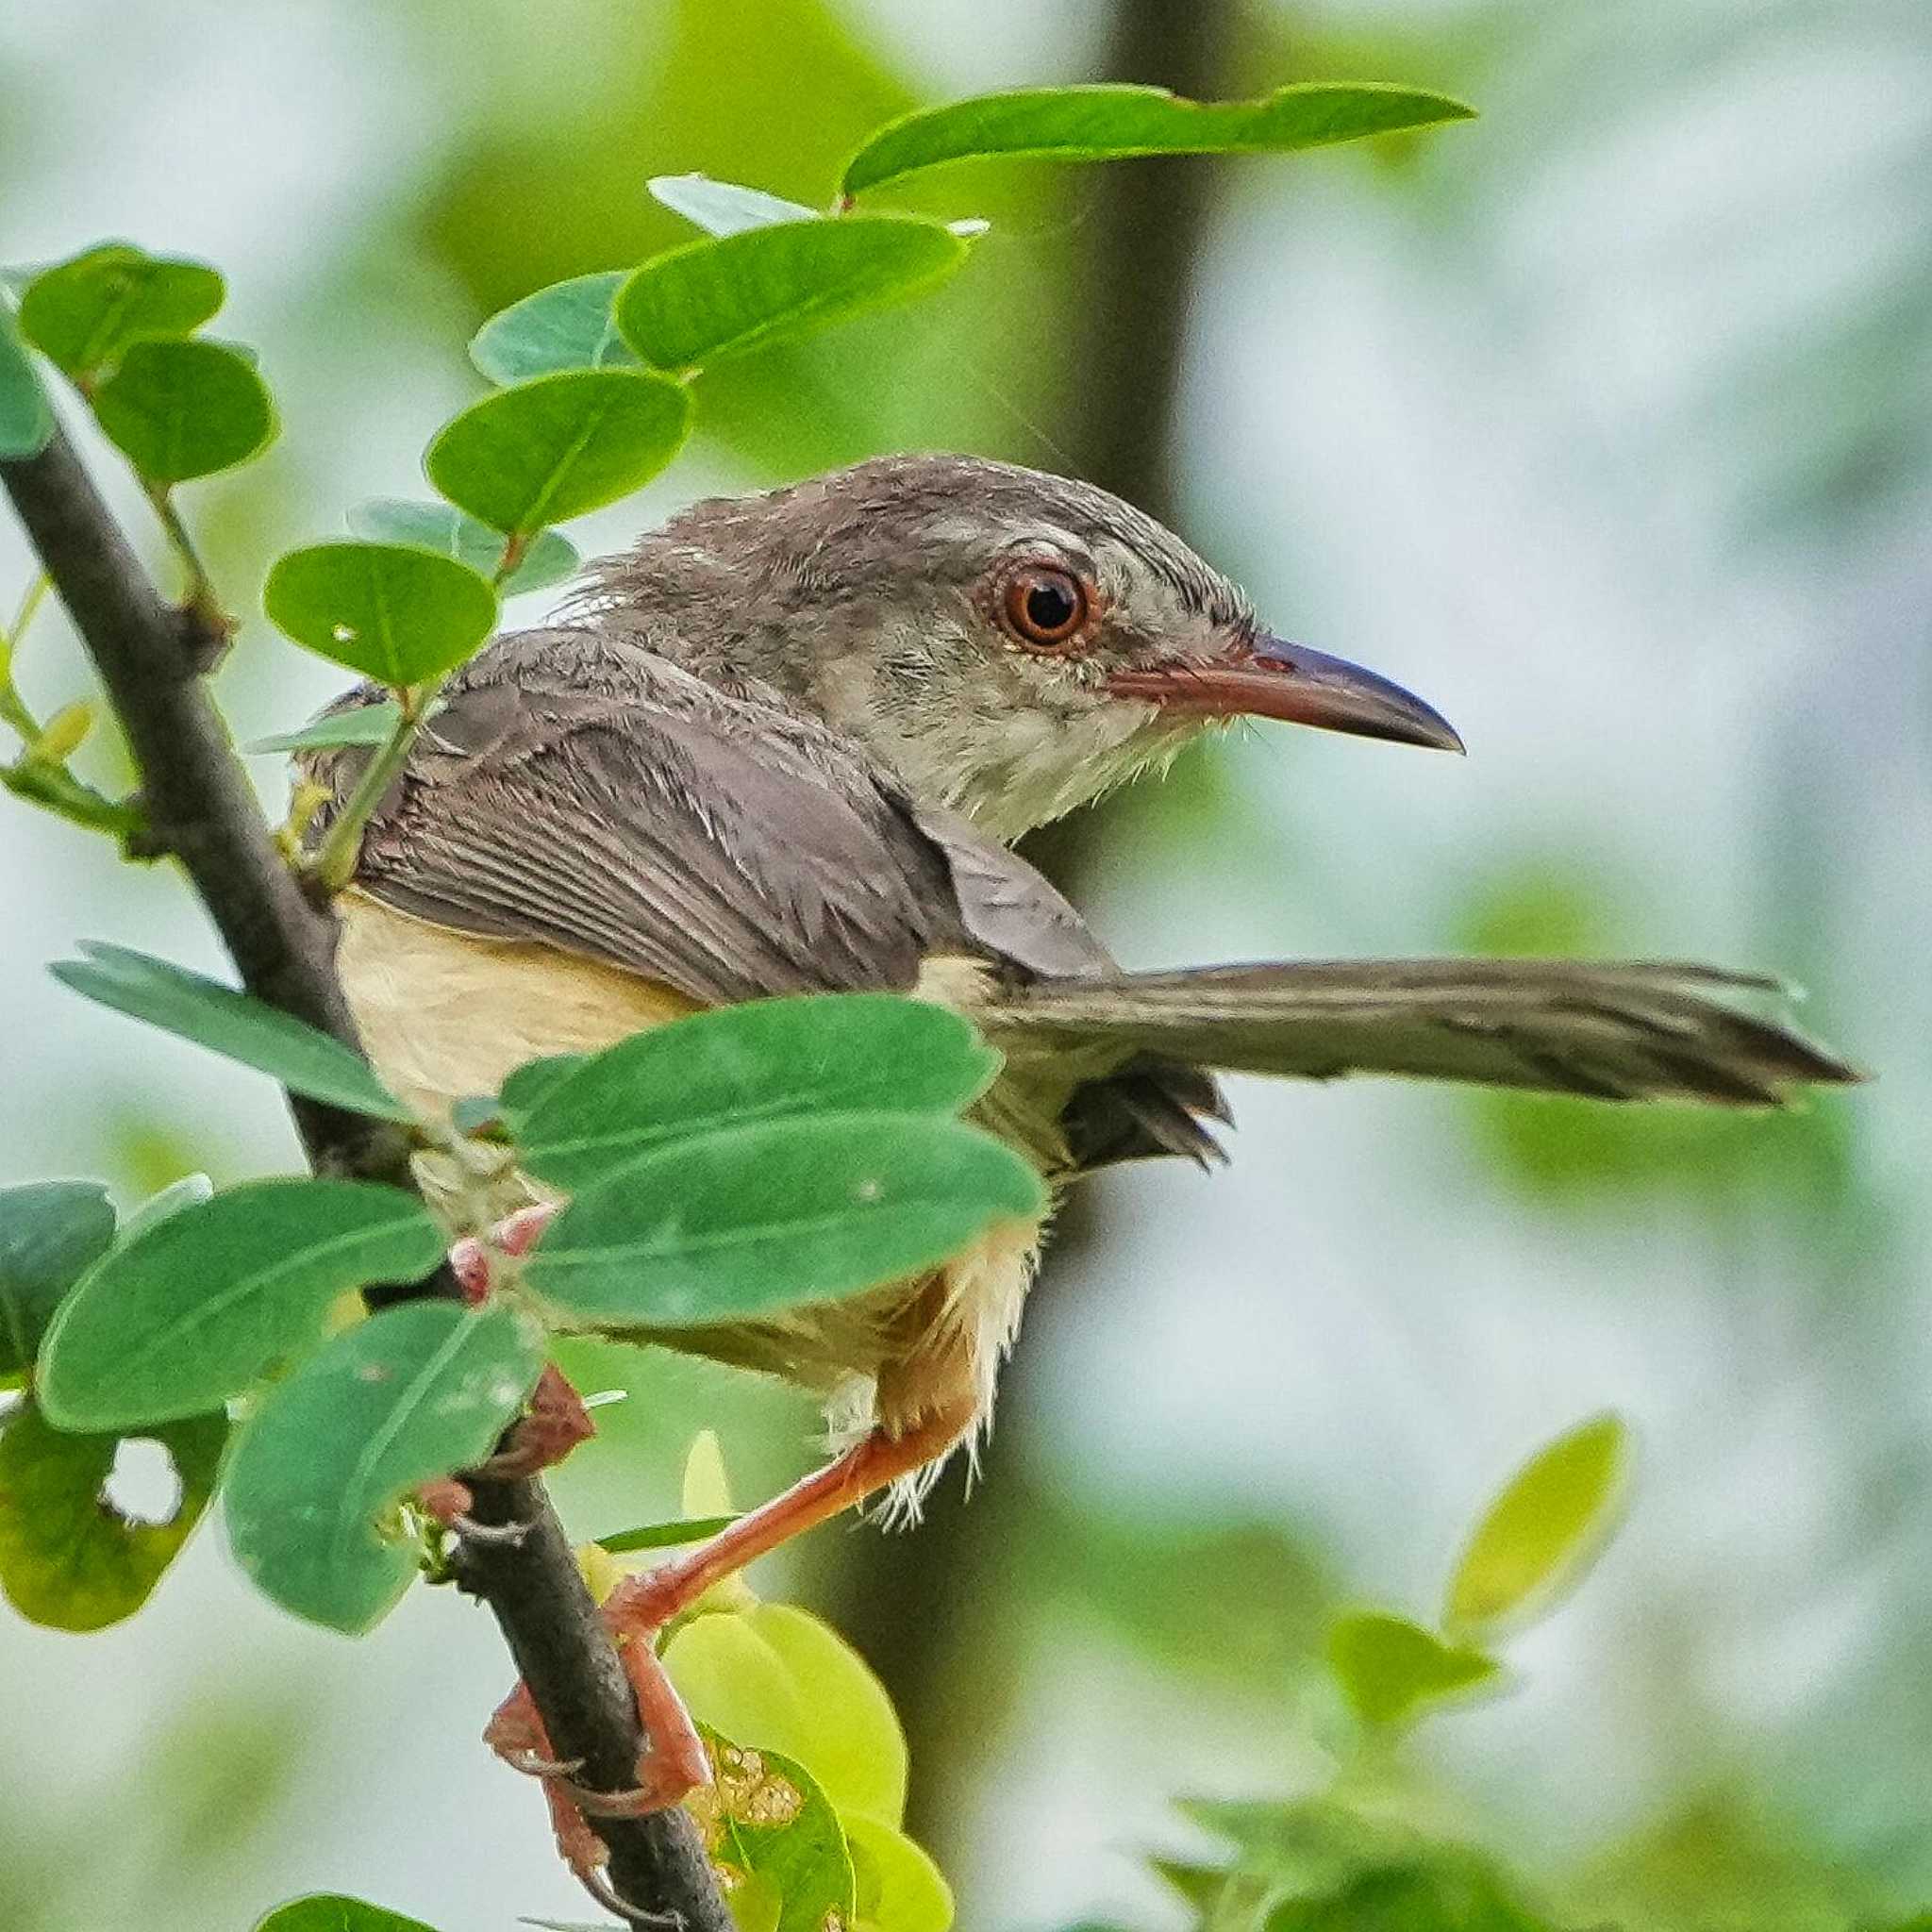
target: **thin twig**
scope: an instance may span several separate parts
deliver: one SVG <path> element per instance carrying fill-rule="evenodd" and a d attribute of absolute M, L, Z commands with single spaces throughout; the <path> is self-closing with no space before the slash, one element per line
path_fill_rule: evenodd
<path fill-rule="evenodd" d="M 341 891 L 354 874 L 364 830 L 406 764 L 411 749 L 445 680 L 441 677 L 395 693 L 400 715 L 391 735 L 369 761 L 345 803 L 331 824 L 306 872 L 329 895 Z"/>
<path fill-rule="evenodd" d="M 181 860 L 249 991 L 355 1047 L 358 1043 L 332 965 L 336 928 L 282 859 L 197 665 L 206 637 L 200 619 L 160 599 L 63 433 L 35 458 L 0 461 L 0 478 L 95 666 L 129 744 L 154 841 Z M 641 1740 L 635 1702 L 562 1528 L 538 1482 L 476 1482 L 473 1513 L 483 1524 L 529 1524 L 520 1543 L 463 1544 L 467 1578 L 491 1606 L 558 1755 L 583 1758 L 587 1787 L 616 1791 L 631 1781 Z M 679 1914 L 689 1932 L 735 1932 L 691 1818 L 678 1808 L 643 1819 L 592 1821 L 610 1851 L 609 1878 L 618 1895 L 641 1911 Z M 311 1165 L 319 1172 L 358 1174 L 413 1188 L 405 1137 L 391 1125 L 293 1097 L 290 1102 Z M 407 1292 L 456 1293 L 446 1268 Z"/>

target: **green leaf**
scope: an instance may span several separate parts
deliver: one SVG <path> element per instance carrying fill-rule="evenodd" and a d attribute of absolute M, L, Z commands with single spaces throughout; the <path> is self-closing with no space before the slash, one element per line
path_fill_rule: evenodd
<path fill-rule="evenodd" d="M 0 460 L 20 460 L 37 456 L 51 439 L 56 425 L 51 405 L 36 366 L 21 341 L 13 310 L 5 298 L 0 296 Z"/>
<path fill-rule="evenodd" d="M 70 377 L 87 378 L 118 359 L 138 341 L 186 338 L 219 311 L 226 292 L 222 275 L 208 264 L 185 259 L 153 257 L 125 243 L 108 243 L 42 272 L 28 284 L 20 302 L 20 331 Z"/>
<path fill-rule="evenodd" d="M 625 338 L 645 360 L 661 369 L 682 371 L 791 339 L 911 297 L 950 275 L 966 260 L 968 243 L 941 224 L 911 216 L 855 216 L 774 225 L 690 243 L 649 260 L 632 274 L 617 296 L 615 316 Z"/>
<path fill-rule="evenodd" d="M 847 196 L 948 160 L 994 156 L 1091 161 L 1148 155 L 1295 151 L 1473 117 L 1474 109 L 1450 97 L 1381 83 L 1312 83 L 1291 84 L 1255 101 L 1201 104 L 1155 87 L 1106 83 L 994 92 L 913 112 L 880 127 L 847 163 L 841 190 Z"/>
<path fill-rule="evenodd" d="M 463 563 L 412 545 L 333 540 L 289 552 L 274 564 L 263 588 L 263 606 L 270 619 L 291 638 L 329 659 L 396 689 L 426 682 L 468 659 L 490 635 L 498 615 L 496 592 L 482 575 Z"/>
<path fill-rule="evenodd" d="M 104 431 L 149 484 L 167 486 L 218 473 L 250 459 L 270 443 L 277 427 L 269 391 L 247 358 L 226 345 L 206 341 L 140 341 L 127 349 L 116 370 L 94 392 L 94 410 Z"/>
<path fill-rule="evenodd" d="M 668 465 L 688 434 L 691 401 L 682 386 L 651 371 L 606 368 L 562 371 L 488 395 L 455 417 L 431 441 L 424 461 L 428 479 L 448 499 L 498 531 L 529 535 L 548 525 L 603 507 L 631 493 Z"/>
<path fill-rule="evenodd" d="M 648 192 L 662 205 L 715 237 L 787 223 L 822 219 L 820 211 L 757 189 L 714 180 L 699 173 L 659 176 L 648 180 Z"/>
<path fill-rule="evenodd" d="M 342 1042 L 242 991 L 176 965 L 127 948 L 92 941 L 80 942 L 83 959 L 55 962 L 50 969 L 56 978 L 82 995 L 262 1072 L 305 1096 L 365 1114 L 407 1123 L 414 1118 L 407 1108 L 385 1089 L 360 1056 Z"/>
<path fill-rule="evenodd" d="M 214 1191 L 212 1180 L 205 1172 L 188 1174 L 149 1197 L 135 1209 L 119 1230 L 118 1240 L 125 1244 L 185 1208 L 201 1205 L 211 1199 Z"/>
<path fill-rule="evenodd" d="M 639 358 L 619 333 L 612 313 L 613 299 L 630 272 L 619 270 L 580 275 L 537 291 L 489 319 L 473 338 L 468 349 L 474 365 L 491 381 L 503 387 L 562 370 L 637 366 Z"/>
<path fill-rule="evenodd" d="M 697 1821 L 712 1862 L 735 1876 L 775 1888 L 781 1901 L 774 1932 L 824 1932 L 827 1925 L 851 1924 L 855 1894 L 854 1869 L 838 1816 L 826 1795 L 802 1765 L 774 1751 L 739 1746 L 700 1721 L 700 1731 L 714 1771 L 714 1784 L 691 1794 L 686 1806 Z"/>
<path fill-rule="evenodd" d="M 1464 1851 L 1447 1849 L 1428 1861 L 1363 1871 L 1328 1897 L 1290 1899 L 1276 1906 L 1264 1922 L 1264 1932 L 1555 1932 L 1549 1922 L 1525 1910 L 1510 1896 L 1484 1860 Z"/>
<path fill-rule="evenodd" d="M 1023 1158 L 989 1134 L 950 1120 L 894 1114 L 837 1114 L 738 1126 L 676 1142 L 625 1168 L 573 1199 L 525 1265 L 525 1280 L 567 1316 L 601 1327 L 691 1326 L 760 1317 L 892 1281 L 944 1260 L 1000 1221 L 1037 1218 L 1046 1204 L 1041 1181 Z"/>
<path fill-rule="evenodd" d="M 738 1520 L 735 1514 L 691 1517 L 651 1524 L 596 1538 L 596 1541 L 608 1554 L 618 1555 L 651 1549 L 678 1547 L 707 1540 Z"/>
<path fill-rule="evenodd" d="M 286 1179 L 247 1183 L 172 1214 L 97 1261 L 61 1306 L 45 1340 L 38 1388 L 51 1421 L 64 1429 L 125 1429 L 203 1412 L 245 1391 L 269 1369 L 319 1336 L 337 1296 L 374 1282 L 417 1280 L 441 1259 L 444 1238 L 417 1200 L 398 1190 L 359 1181 Z"/>
<path fill-rule="evenodd" d="M 952 1889 L 929 1855 L 904 1833 L 874 1818 L 851 1813 L 841 1813 L 856 1874 L 856 1922 L 860 1932 L 948 1932 L 956 1918 Z"/>
<path fill-rule="evenodd" d="M 1502 1669 L 1496 1660 L 1477 1651 L 1450 1645 L 1410 1621 L 1380 1612 L 1363 1611 L 1342 1616 L 1331 1629 L 1327 1649 L 1329 1661 L 1352 1708 L 1362 1721 L 1373 1725 L 1396 1725 L 1407 1722 L 1422 1707 L 1492 1680 Z"/>
<path fill-rule="evenodd" d="M 347 747 L 375 747 L 387 743 L 402 721 L 401 708 L 391 699 L 330 712 L 295 730 L 251 741 L 242 749 L 252 754 L 292 753 L 301 751 Z"/>
<path fill-rule="evenodd" d="M 115 1213 L 104 1189 L 99 1183 L 60 1181 L 27 1184 L 0 1191 L 0 1386 L 20 1379 L 34 1366 L 43 1335 L 61 1298 L 89 1267 L 108 1251 L 115 1236 Z"/>
<path fill-rule="evenodd" d="M 93 1631 L 126 1618 L 142 1606 L 193 1528 L 212 1491 L 227 1428 L 225 1416 L 204 1415 L 141 1432 L 166 1451 L 180 1488 L 175 1506 L 165 1522 L 133 1521 L 117 1507 L 106 1491 L 122 1441 L 116 1434 L 69 1434 L 51 1427 L 35 1401 L 26 1398 L 0 1422 L 0 1590 L 20 1613 L 35 1624 L 70 1631 Z"/>
<path fill-rule="evenodd" d="M 662 1654 L 666 1671 L 691 1712 L 702 1724 L 784 1753 L 806 1766 L 841 1814 L 861 1814 L 896 1828 L 904 1815 L 908 1763 L 903 1732 L 887 1692 L 858 1654 L 824 1623 L 792 1605 L 755 1602 L 738 1611 L 698 1616 L 675 1632 Z"/>
<path fill-rule="evenodd" d="M 1624 1495 L 1630 1458 L 1629 1434 L 1621 1417 L 1607 1413 L 1586 1422 L 1539 1451 L 1510 1480 L 1478 1523 L 1450 1580 L 1444 1624 L 1453 1632 L 1481 1633 L 1520 1613 L 1544 1611 L 1560 1591 L 1579 1580 L 1607 1540 Z"/>
<path fill-rule="evenodd" d="M 471 1309 L 441 1301 L 395 1305 L 338 1336 L 271 1393 L 235 1451 L 224 1490 L 230 1544 L 242 1567 L 269 1598 L 308 1620 L 355 1635 L 374 1625 L 404 1593 L 417 1567 L 416 1544 L 398 1531 L 396 1506 L 407 1491 L 482 1461 L 527 1396 L 542 1365 L 541 1335 L 526 1314 L 504 1301 Z"/>
<path fill-rule="evenodd" d="M 987 1089 L 1001 1061 L 967 1022 L 946 1008 L 892 995 L 859 993 L 794 996 L 714 1009 L 636 1034 L 544 1087 L 535 1104 L 519 1106 L 528 1091 L 516 1074 L 504 1090 L 505 1114 L 524 1164 L 531 1174 L 574 1193 L 667 1143 L 728 1126 L 833 1112 L 957 1112 Z"/>
<path fill-rule="evenodd" d="M 433 1928 L 413 1918 L 341 1894 L 311 1894 L 275 1908 L 258 1923 L 254 1932 L 433 1932 Z"/>
<path fill-rule="evenodd" d="M 377 497 L 350 510 L 347 521 L 353 535 L 372 541 L 406 544 L 451 556 L 487 578 L 493 578 L 505 550 L 506 537 L 449 504 Z M 546 529 L 539 532 L 499 587 L 505 596 L 542 590 L 572 576 L 582 563 L 576 548 L 560 532 Z"/>

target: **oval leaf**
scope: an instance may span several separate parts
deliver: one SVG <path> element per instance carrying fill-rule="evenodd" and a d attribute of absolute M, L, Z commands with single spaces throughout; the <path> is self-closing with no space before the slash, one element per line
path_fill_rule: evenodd
<path fill-rule="evenodd" d="M 955 1920 L 955 1902 L 950 1886 L 930 1856 L 901 1831 L 866 1815 L 842 1812 L 841 1816 L 855 1870 L 857 1924 L 881 1932 L 948 1932 Z"/>
<path fill-rule="evenodd" d="M 841 187 L 845 196 L 942 162 L 990 155 L 1095 161 L 1148 155 L 1294 151 L 1472 117 L 1474 109 L 1449 97 L 1384 83 L 1317 83 L 1291 84 L 1256 101 L 1203 104 L 1151 86 L 1099 84 L 1001 92 L 912 112 L 878 129 L 848 162 Z"/>
<path fill-rule="evenodd" d="M 701 1724 L 699 1727 L 713 1772 L 713 1783 L 691 1793 L 685 1806 L 696 1821 L 711 1862 L 732 1877 L 734 1890 L 747 1883 L 776 1890 L 779 1905 L 774 1932 L 820 1932 L 852 1924 L 856 1885 L 852 1863 L 839 1819 L 828 1798 L 802 1765 L 775 1751 L 742 1747 Z"/>
<path fill-rule="evenodd" d="M 361 1057 L 342 1042 L 244 992 L 172 963 L 129 949 L 96 941 L 82 941 L 82 960 L 56 962 L 49 970 L 61 983 L 102 1005 L 142 1020 L 270 1075 L 294 1092 L 355 1111 L 407 1123 L 414 1118 L 401 1101 L 388 1092 Z"/>
<path fill-rule="evenodd" d="M 1580 1579 L 1611 1530 L 1627 1478 L 1629 1445 L 1627 1427 L 1617 1414 L 1605 1414 L 1587 1422 L 1547 1445 L 1529 1460 L 1498 1495 L 1477 1525 L 1451 1578 L 1444 1623 L 1453 1631 L 1482 1631 L 1522 1612 L 1546 1609 L 1558 1592 Z"/>
<path fill-rule="evenodd" d="M 434 1932 L 423 1922 L 346 1895 L 313 1893 L 275 1908 L 258 1922 L 254 1932 Z"/>
<path fill-rule="evenodd" d="M 1502 1666 L 1479 1651 L 1448 1645 L 1430 1632 L 1407 1620 L 1378 1611 L 1345 1615 L 1335 1624 L 1328 1640 L 1328 1659 L 1352 1708 L 1362 1721 L 1374 1726 L 1403 1724 L 1428 1703 L 1467 1691 L 1496 1677 Z"/>
<path fill-rule="evenodd" d="M 824 218 L 817 209 L 752 188 L 718 181 L 697 173 L 652 177 L 646 185 L 654 199 L 713 236 L 722 236 L 774 225 Z"/>
<path fill-rule="evenodd" d="M 702 1325 L 764 1316 L 892 1281 L 944 1260 L 998 1222 L 1039 1216 L 1044 1210 L 1044 1188 L 1025 1159 L 990 1135 L 954 1121 L 909 1115 L 850 1114 L 761 1123 L 676 1141 L 578 1195 L 549 1228 L 525 1266 L 525 1280 L 566 1315 L 606 1328 Z"/>
<path fill-rule="evenodd" d="M 788 1755 L 809 1770 L 841 1815 L 858 1812 L 896 1827 L 904 1817 L 908 1762 L 904 1733 L 885 1689 L 859 1655 L 824 1623 L 794 1606 L 754 1602 L 741 1610 L 696 1617 L 676 1631 L 664 1650 L 665 1669 L 694 1717 L 702 1723 Z"/>
<path fill-rule="evenodd" d="M 675 1139 L 764 1120 L 836 1112 L 957 1112 L 987 1088 L 1001 1061 L 966 1021 L 947 1008 L 890 994 L 799 995 L 703 1012 L 633 1036 L 540 1089 L 536 1102 L 521 1109 L 521 1073 L 505 1085 L 504 1113 L 525 1166 L 537 1176 L 573 1193 Z"/>
<path fill-rule="evenodd" d="M 646 361 L 665 370 L 686 370 L 796 337 L 909 298 L 952 275 L 965 260 L 969 244 L 941 224 L 909 216 L 856 216 L 767 225 L 686 245 L 645 262 L 626 280 L 616 300 L 616 318 L 625 337 Z"/>
<path fill-rule="evenodd" d="M 163 1522 L 133 1520 L 116 1506 L 108 1489 L 123 1439 L 115 1434 L 73 1434 L 51 1428 L 34 1401 L 26 1400 L 0 1421 L 0 1589 L 23 1616 L 41 1625 L 71 1631 L 92 1631 L 121 1621 L 139 1609 L 194 1528 L 211 1494 L 227 1432 L 226 1417 L 217 1414 L 178 1421 L 142 1434 L 165 1451 L 179 1487 L 173 1510 Z"/>
<path fill-rule="evenodd" d="M 431 442 L 424 459 L 429 481 L 449 500 L 497 530 L 525 535 L 623 498 L 662 471 L 681 446 L 689 427 L 691 401 L 682 386 L 652 371 L 608 369 L 559 371 L 485 397 L 453 419 Z"/>
<path fill-rule="evenodd" d="M 37 1389 L 51 1421 L 64 1429 L 125 1429 L 205 1412 L 244 1391 L 271 1367 L 322 1333 L 330 1306 L 340 1294 L 375 1281 L 415 1281 L 438 1265 L 444 1240 L 419 1202 L 396 1189 L 356 1181 L 287 1179 L 248 1183 L 176 1211 L 98 1260 L 62 1305 L 47 1335 Z"/>
<path fill-rule="evenodd" d="M 377 498 L 351 509 L 347 521 L 353 535 L 372 541 L 410 545 L 449 555 L 492 581 L 505 553 L 506 537 L 449 504 Z M 502 594 L 512 595 L 547 588 L 573 575 L 582 561 L 575 546 L 558 531 L 546 529 L 534 536 L 516 566 L 500 581 Z"/>
<path fill-rule="evenodd" d="M 270 442 L 277 427 L 270 393 L 249 360 L 232 347 L 210 341 L 143 341 L 129 346 L 116 370 L 94 393 L 94 409 L 103 429 L 148 483 L 165 486 L 214 474 L 250 459 Z"/>
<path fill-rule="evenodd" d="M 243 747 L 251 754 L 289 753 L 346 747 L 375 747 L 387 743 L 402 722 L 401 707 L 390 699 L 330 712 L 293 731 L 253 740 Z"/>
<path fill-rule="evenodd" d="M 226 292 L 222 275 L 208 263 L 153 256 L 125 243 L 108 243 L 42 272 L 30 282 L 20 300 L 21 333 L 69 375 L 83 379 L 116 361 L 137 341 L 185 339 L 219 311 Z"/>
<path fill-rule="evenodd" d="M 96 1182 L 39 1182 L 0 1191 L 0 1384 L 16 1380 L 33 1367 L 46 1328 L 62 1296 L 110 1246 L 115 1235 L 115 1213 L 104 1188 Z"/>
<path fill-rule="evenodd" d="M 273 622 L 296 641 L 338 663 L 395 688 L 413 686 L 441 675 L 469 658 L 488 637 L 497 619 L 497 595 L 483 576 L 464 564 L 411 545 L 333 540 L 290 552 L 275 561 L 263 587 L 263 607 Z"/>
<path fill-rule="evenodd" d="M 385 1522 L 407 1491 L 482 1461 L 527 1396 L 541 1367 L 541 1336 L 527 1317 L 507 1302 L 470 1309 L 441 1300 L 394 1306 L 338 1336 L 271 1393 L 234 1453 L 225 1488 L 229 1541 L 239 1562 L 269 1598 L 308 1620 L 355 1635 L 374 1625 L 405 1591 L 417 1568 L 417 1546 Z"/>
<path fill-rule="evenodd" d="M 55 423 L 52 408 L 37 368 L 20 339 L 12 308 L 0 296 L 0 459 L 20 460 L 37 456 L 52 438 Z"/>
<path fill-rule="evenodd" d="M 577 276 L 537 291 L 490 319 L 473 338 L 468 350 L 474 365 L 490 380 L 504 387 L 561 370 L 636 366 L 640 359 L 619 333 L 612 313 L 613 298 L 629 273 L 619 269 Z"/>

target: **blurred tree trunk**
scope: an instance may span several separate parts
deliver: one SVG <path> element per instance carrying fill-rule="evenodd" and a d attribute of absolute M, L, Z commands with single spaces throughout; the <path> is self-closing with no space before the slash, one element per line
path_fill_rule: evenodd
<path fill-rule="evenodd" d="M 997 1429 L 970 1505 L 957 1465 L 931 1498 L 924 1524 L 909 1537 L 864 1533 L 842 1540 L 831 1590 L 836 1619 L 883 1677 L 908 1732 L 913 1769 L 908 1827 L 945 1860 L 958 1803 L 976 1769 L 972 1746 L 997 1724 L 1009 1674 L 987 1667 L 1004 1646 L 994 1621 L 1008 1599 L 998 1588 L 992 1568 L 1024 1535 L 1026 1462 L 1048 1380 L 1024 1341 L 1002 1379 Z M 1083 475 L 1169 522 L 1174 510 L 1174 450 L 1182 358 L 1218 165 L 1198 158 L 1145 158 L 1074 176 L 1072 192 L 1096 196 L 1080 260 L 1086 284 L 1069 395 L 1055 432 Z M 1118 0 L 1101 78 L 1158 83 L 1191 96 L 1213 98 L 1226 90 L 1240 18 L 1240 0 Z M 1072 892 L 1110 835 L 1106 808 L 1075 814 L 1028 842 L 1028 854 Z M 1087 1208 L 1076 1191 L 1058 1219 L 1053 1254 L 1062 1257 L 1087 1238 Z M 1031 1306 L 1059 1293 L 1052 1254 Z"/>

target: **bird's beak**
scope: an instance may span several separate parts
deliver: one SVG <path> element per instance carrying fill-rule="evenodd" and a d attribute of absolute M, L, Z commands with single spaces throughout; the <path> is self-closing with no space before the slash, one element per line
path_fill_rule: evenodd
<path fill-rule="evenodd" d="M 1285 721 L 1357 735 L 1460 753 L 1465 749 L 1457 733 L 1434 708 L 1398 685 L 1368 670 L 1305 646 L 1259 633 L 1218 658 L 1174 662 L 1116 672 L 1108 682 L 1112 693 L 1149 702 L 1172 712 L 1208 717 L 1245 715 Z"/>

